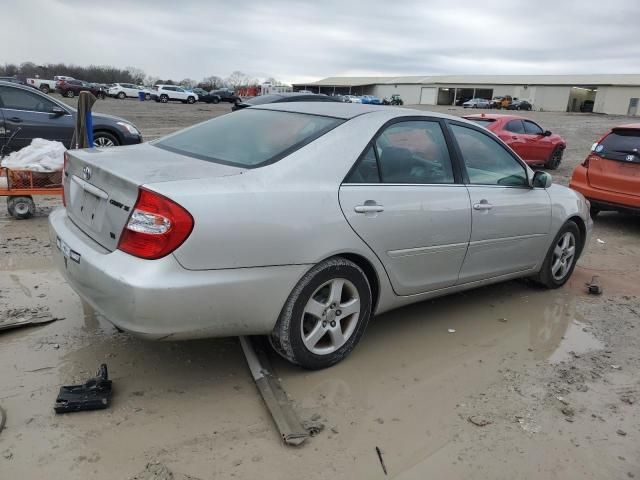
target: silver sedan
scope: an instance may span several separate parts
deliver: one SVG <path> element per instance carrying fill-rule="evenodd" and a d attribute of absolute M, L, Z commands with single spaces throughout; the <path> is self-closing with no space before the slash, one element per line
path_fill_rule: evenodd
<path fill-rule="evenodd" d="M 359 341 L 372 315 L 430 298 L 520 277 L 532 277 L 548 288 L 561 287 L 570 276 L 592 229 L 588 203 L 581 194 L 553 183 L 547 172 L 533 172 L 510 148 L 485 129 L 460 118 L 407 109 L 334 103 L 291 103 L 260 106 L 228 114 L 143 145 L 104 150 L 69 151 L 64 173 L 65 207 L 50 214 L 50 232 L 56 263 L 77 293 L 119 328 L 155 340 L 257 334 L 268 335 L 275 350 L 287 359 L 308 369 L 328 367 L 344 358 Z"/>

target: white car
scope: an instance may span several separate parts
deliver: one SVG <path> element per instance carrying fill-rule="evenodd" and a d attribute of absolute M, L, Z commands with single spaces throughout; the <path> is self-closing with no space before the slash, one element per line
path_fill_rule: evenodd
<path fill-rule="evenodd" d="M 145 89 L 136 85 L 128 83 L 116 83 L 108 89 L 108 96 L 124 99 L 128 97 L 133 98 L 138 98 L 140 91 L 145 91 Z M 145 92 L 147 99 L 150 99 L 150 92 Z"/>
<path fill-rule="evenodd" d="M 184 103 L 194 104 L 199 98 L 197 94 L 187 90 L 182 87 L 174 85 L 155 85 L 151 94 L 151 99 L 152 99 L 158 102 L 166 103 L 170 101 L 180 101 Z"/>
<path fill-rule="evenodd" d="M 346 103 L 362 103 L 362 98 L 354 95 L 345 95 L 346 101 Z"/>

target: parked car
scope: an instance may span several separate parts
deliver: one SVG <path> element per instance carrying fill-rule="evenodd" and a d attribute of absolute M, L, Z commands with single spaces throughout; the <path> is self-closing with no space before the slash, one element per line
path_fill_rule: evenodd
<path fill-rule="evenodd" d="M 263 105 L 218 117 L 160 139 L 126 149 L 113 149 L 97 155 L 81 150 L 69 151 L 64 178 L 66 208 L 56 209 L 49 216 L 53 260 L 74 290 L 118 328 L 149 339 L 174 340 L 211 336 L 268 335 L 276 351 L 291 362 L 313 369 L 331 366 L 349 354 L 360 339 L 372 315 L 438 296 L 519 277 L 532 277 L 547 288 L 559 288 L 569 279 L 592 229 L 587 202 L 580 193 L 553 183 L 546 171 L 534 172 L 496 136 L 471 122 L 431 112 L 329 102 L 296 102 Z M 84 196 L 71 194 L 70 187 L 77 179 L 87 186 Z M 104 213 L 96 219 L 88 213 L 96 210 Z M 113 198 L 121 207 L 106 206 Z M 82 180 L 85 171 L 92 172 L 89 180 Z"/>
<path fill-rule="evenodd" d="M 296 92 L 285 92 L 283 93 L 263 95 L 237 102 L 232 108 L 233 111 L 257 105 L 263 105 L 272 103 L 295 102 L 331 102 L 342 103 L 340 99 L 322 94 L 307 94 Z"/>
<path fill-rule="evenodd" d="M 403 105 L 404 103 L 400 95 L 398 94 L 392 94 L 390 98 L 391 99 L 384 98 L 382 102 L 382 104 L 387 105 Z"/>
<path fill-rule="evenodd" d="M 197 87 L 192 89 L 191 90 L 198 95 L 199 99 L 199 101 L 202 101 L 202 97 L 208 95 L 208 92 L 201 88 Z"/>
<path fill-rule="evenodd" d="M 354 95 L 345 95 L 346 100 L 344 101 L 347 103 L 362 103 L 362 98 Z"/>
<path fill-rule="evenodd" d="M 210 104 L 211 103 L 218 104 L 222 100 L 220 95 L 215 94 L 212 90 L 212 92 L 206 92 L 205 90 L 205 94 L 201 95 L 198 92 L 198 95 L 199 101 Z"/>
<path fill-rule="evenodd" d="M 593 111 L 594 104 L 594 100 L 586 100 L 581 104 L 580 109 L 580 111 L 584 113 Z"/>
<path fill-rule="evenodd" d="M 241 98 L 235 94 L 234 90 L 224 89 L 220 89 L 209 92 L 210 95 L 219 97 L 219 101 L 223 101 L 231 103 L 235 103 L 241 100 Z M 214 98 L 216 97 L 211 97 Z M 215 103 L 217 102 L 212 102 Z"/>
<path fill-rule="evenodd" d="M 486 109 L 491 108 L 491 101 L 489 100 L 484 99 L 480 98 L 473 98 L 473 99 L 466 101 L 461 105 L 465 108 L 482 108 Z"/>
<path fill-rule="evenodd" d="M 73 79 L 74 80 L 61 80 L 56 83 L 56 90 L 62 95 L 69 98 L 72 98 L 77 95 L 82 91 L 88 91 L 100 99 L 106 98 L 107 93 L 100 87 L 93 86 L 87 82 Z"/>
<path fill-rule="evenodd" d="M 41 91 L 46 94 L 55 91 L 55 80 L 50 80 L 35 78 L 26 78 L 26 84 Z"/>
<path fill-rule="evenodd" d="M 583 162 L 575 168 L 570 181 L 570 187 L 582 193 L 591 203 L 591 216 L 595 217 L 600 211 L 614 211 L 640 213 L 640 123 L 622 125 L 615 127 L 591 147 L 591 151 Z"/>
<path fill-rule="evenodd" d="M 521 100 L 513 100 L 511 104 L 508 105 L 507 109 L 510 110 L 520 110 L 531 111 L 533 107 L 533 105 L 528 101 L 523 99 Z"/>
<path fill-rule="evenodd" d="M 195 93 L 186 91 L 184 88 L 173 85 L 155 85 L 151 94 L 151 98 L 157 102 L 166 103 L 170 101 L 180 101 L 183 103 L 193 104 L 198 101 L 198 97 Z"/>
<path fill-rule="evenodd" d="M 513 115 L 489 114 L 476 114 L 463 117 L 483 126 L 495 134 L 515 151 L 527 164 L 541 166 L 550 169 L 557 169 L 561 162 L 564 151 L 566 147 L 566 142 L 561 136 L 544 129 L 535 122 L 527 118 Z"/>
<path fill-rule="evenodd" d="M 151 99 L 151 93 L 143 87 L 134 84 L 128 83 L 116 83 L 109 87 L 108 91 L 108 95 L 112 97 L 121 99 L 130 98 L 139 98 L 139 92 L 144 91 L 147 99 Z"/>
<path fill-rule="evenodd" d="M 16 77 L 0 77 L 0 81 L 8 82 L 23 85 L 25 85 L 25 82 L 20 79 Z"/>
<path fill-rule="evenodd" d="M 378 105 L 382 104 L 382 102 L 378 97 L 371 95 L 365 95 L 361 97 L 361 103 L 366 104 L 371 104 Z"/>
<path fill-rule="evenodd" d="M 75 122 L 76 110 L 60 101 L 28 86 L 22 86 L 10 83 L 0 82 L 0 131 L 5 131 L 0 137 L 0 150 L 6 154 L 19 149 L 30 144 L 34 138 L 42 138 L 61 142 L 68 148 L 72 147 L 71 142 L 75 128 Z M 94 146 L 101 147 L 138 144 L 142 142 L 142 137 L 139 131 L 132 123 L 117 117 L 93 113 Z"/>

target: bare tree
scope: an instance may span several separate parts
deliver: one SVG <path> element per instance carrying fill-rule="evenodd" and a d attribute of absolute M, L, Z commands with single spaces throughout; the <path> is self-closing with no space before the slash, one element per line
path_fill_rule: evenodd
<path fill-rule="evenodd" d="M 183 78 L 179 83 L 179 85 L 188 88 L 192 88 L 198 83 L 194 80 L 189 78 Z"/>
<path fill-rule="evenodd" d="M 218 76 L 208 76 L 203 79 L 200 85 L 202 89 L 203 88 L 209 90 L 216 90 L 221 88 L 224 86 L 224 82 L 222 78 Z"/>
<path fill-rule="evenodd" d="M 144 82 L 145 78 L 145 72 L 141 69 L 136 67 L 132 67 L 130 66 L 125 69 L 129 74 L 131 78 L 132 83 L 140 84 Z"/>
<path fill-rule="evenodd" d="M 234 89 L 242 86 L 246 86 L 250 80 L 247 75 L 240 71 L 234 71 L 225 79 L 225 83 Z"/>

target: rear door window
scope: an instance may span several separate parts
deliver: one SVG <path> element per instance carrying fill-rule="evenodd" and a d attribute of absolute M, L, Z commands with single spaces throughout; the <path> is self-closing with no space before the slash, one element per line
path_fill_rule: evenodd
<path fill-rule="evenodd" d="M 640 130 L 630 129 L 616 129 L 608 135 L 594 148 L 593 153 L 603 158 L 617 160 L 633 162 L 640 162 Z"/>
<path fill-rule="evenodd" d="M 254 168 L 276 162 L 323 135 L 345 121 L 331 117 L 251 108 L 221 116 L 166 137 L 153 143 L 157 147 L 207 161 L 248 168 Z"/>

